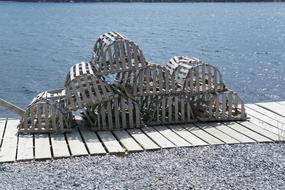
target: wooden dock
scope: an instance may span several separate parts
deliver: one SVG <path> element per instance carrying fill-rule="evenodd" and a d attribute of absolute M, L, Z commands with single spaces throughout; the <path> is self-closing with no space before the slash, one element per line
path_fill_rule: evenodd
<path fill-rule="evenodd" d="M 281 102 L 272 102 L 266 103 L 246 104 L 246 111 L 250 119 L 244 122 L 211 123 L 189 124 L 173 126 L 167 126 L 145 127 L 141 129 L 132 129 L 116 131 L 109 131 L 93 132 L 85 129 L 84 126 L 74 128 L 71 133 L 61 134 L 45 134 L 25 135 L 17 134 L 17 126 L 20 120 L 11 118 L 7 119 L 4 118 L 0 119 L 0 162 L 9 162 L 33 160 L 55 159 L 59 158 L 89 155 L 108 154 L 126 154 L 132 152 L 144 151 L 168 148 L 183 147 L 202 146 L 222 144 L 252 143 L 267 142 L 276 142 L 285 141 L 285 101 Z"/>

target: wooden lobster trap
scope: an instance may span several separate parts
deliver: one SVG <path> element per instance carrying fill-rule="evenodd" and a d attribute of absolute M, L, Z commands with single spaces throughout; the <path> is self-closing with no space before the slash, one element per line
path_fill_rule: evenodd
<path fill-rule="evenodd" d="M 229 91 L 231 90 L 219 93 L 213 93 L 205 94 L 200 96 L 200 100 L 194 103 L 193 107 L 196 111 L 197 119 L 200 121 L 230 121 L 243 120 L 247 119 L 247 116 L 246 116 L 244 103 L 238 95 L 232 91 Z"/>
<path fill-rule="evenodd" d="M 67 76 L 65 83 L 66 95 L 66 105 L 65 109 L 72 111 L 77 111 L 75 110 L 86 108 L 84 107 L 94 106 L 101 103 L 101 102 L 108 101 L 118 96 L 114 92 L 110 85 L 101 77 L 94 74 L 90 63 L 81 62 L 81 63 L 75 65 L 71 67 L 70 71 Z"/>
<path fill-rule="evenodd" d="M 147 63 L 141 50 L 136 44 L 120 34 L 115 32 L 111 32 L 101 35 L 96 42 L 95 45 L 91 62 L 97 75 L 104 75 L 133 70 L 136 70 L 140 68 L 145 67 Z"/>
<path fill-rule="evenodd" d="M 144 124 L 141 117 L 141 113 L 139 107 L 137 103 L 130 99 L 119 96 L 120 97 L 102 103 L 94 107 L 90 107 L 85 110 L 84 115 L 90 125 L 91 129 L 96 131 L 101 130 L 112 130 L 128 128 L 139 128 L 145 125 Z"/>
<path fill-rule="evenodd" d="M 148 125 L 155 125 L 187 123 L 191 123 L 196 121 L 196 119 L 191 105 L 191 101 L 189 101 L 182 95 L 153 95 L 151 96 L 144 96 L 139 98 L 138 103 L 139 103 L 143 119 L 144 122 Z"/>
<path fill-rule="evenodd" d="M 22 116 L 21 121 L 18 127 L 19 133 L 34 133 L 57 132 L 66 132 L 71 130 L 73 117 L 71 113 L 65 111 L 65 103 L 64 99 L 65 95 L 65 89 L 58 89 L 60 90 L 47 91 L 40 94 L 35 98 L 33 100 L 31 104 L 27 108 L 25 112 Z"/>

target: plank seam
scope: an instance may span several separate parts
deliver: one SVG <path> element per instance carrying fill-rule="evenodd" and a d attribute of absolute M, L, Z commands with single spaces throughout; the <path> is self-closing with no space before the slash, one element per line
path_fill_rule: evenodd
<path fill-rule="evenodd" d="M 54 159 L 54 154 L 52 144 L 52 142 L 51 137 L 49 132 L 48 134 L 49 140 L 49 144 L 50 148 L 49 146 L 51 154 L 51 158 Z"/>
<path fill-rule="evenodd" d="M 282 131 L 284 130 L 280 129 L 277 127 L 268 122 L 263 120 L 263 119 L 256 117 L 251 114 L 248 115 L 250 115 L 256 119 L 265 123 L 273 127 L 274 128 L 279 129 L 277 130 L 282 130 Z M 275 120 L 278 124 L 278 120 L 274 119 L 272 120 Z M 249 122 L 253 123 L 254 124 L 250 119 Z M 268 117 L 271 119 L 273 118 Z"/>
<path fill-rule="evenodd" d="M 285 118 L 285 116 L 278 113 L 268 108 L 258 104 L 254 104 L 256 105 L 271 112 L 280 116 L 284 118 Z"/>
<path fill-rule="evenodd" d="M 257 141 L 251 137 L 239 131 L 238 131 L 232 127 L 226 124 L 226 123 L 222 123 L 225 125 L 235 131 L 245 136 L 254 141 L 254 143 L 260 142 L 258 141 Z"/>
<path fill-rule="evenodd" d="M 246 128 L 264 137 L 269 139 L 274 142 L 275 140 L 269 137 L 265 136 L 265 135 L 258 132 L 246 126 L 242 123 L 240 122 L 236 122 L 240 125 L 241 125 Z M 254 125 L 256 124 L 251 123 Z M 255 125 L 258 127 L 260 126 Z M 264 128 L 259 127 L 262 129 Z M 269 132 L 270 132 L 270 131 L 269 130 Z M 274 134 L 274 133 L 273 132 L 273 134 Z"/>
<path fill-rule="evenodd" d="M 180 146 L 176 144 L 171 140 L 164 135 L 154 127 L 152 128 L 154 129 L 166 139 L 172 143 L 175 147 L 176 147 Z M 164 126 L 165 127 L 168 129 L 170 129 L 168 127 Z M 163 126 L 163 125 L 162 124 L 162 126 Z"/>
<path fill-rule="evenodd" d="M 157 143 L 146 133 L 142 130 L 140 131 L 147 136 L 151 141 L 159 147 L 160 147 L 161 150 L 163 148 Z M 149 126 L 148 125 L 148 127 L 149 127 Z"/>
<path fill-rule="evenodd" d="M 90 151 L 84 138 L 82 134 L 80 128 L 79 130 L 79 126 L 77 129 L 82 140 L 89 156 L 90 154 L 91 156 Z"/>
<path fill-rule="evenodd" d="M 16 149 L 15 160 L 16 162 L 17 160 L 18 154 L 18 150 L 19 138 L 19 134 L 18 132 L 17 137 Z"/>
<path fill-rule="evenodd" d="M 193 133 L 189 130 L 183 126 L 182 127 L 194 136 L 206 143 L 207 145 L 211 145 L 211 144 L 205 141 L 205 140 L 198 136 Z M 199 144 L 199 146 L 200 146 L 200 145 Z"/>
<path fill-rule="evenodd" d="M 33 161 L 35 158 L 35 134 L 33 134 Z"/>
<path fill-rule="evenodd" d="M 64 135 L 65 141 L 66 142 L 69 153 L 70 156 L 73 157 L 73 155 L 71 151 L 69 143 L 67 138 L 66 133 L 62 134 Z"/>
<path fill-rule="evenodd" d="M 0 148 L 0 152 L 2 147 L 3 142 L 6 129 L 8 118 L 6 118 L 4 128 L 3 133 L 1 137 Z"/>
<path fill-rule="evenodd" d="M 99 135 L 95 132 L 94 132 L 97 137 L 105 150 L 106 154 L 110 154 L 110 153 L 107 148 L 105 144 L 103 142 L 100 136 L 101 135 Z"/>
<path fill-rule="evenodd" d="M 195 126 L 206 133 L 215 138 L 219 140 L 225 144 L 229 144 L 228 143 L 219 138 L 212 134 L 208 132 L 202 128 L 195 124 L 193 125 Z"/>
<path fill-rule="evenodd" d="M 128 130 L 125 130 L 132 139 L 141 147 L 143 151 L 145 150 L 143 146 L 130 134 Z"/>
<path fill-rule="evenodd" d="M 128 150 L 122 143 L 114 133 L 113 131 L 110 131 L 112 135 L 113 135 L 116 140 L 125 151 L 124 152 L 125 154 L 128 153 Z"/>
<path fill-rule="evenodd" d="M 214 128 L 217 130 L 227 135 L 236 140 L 240 143 L 244 143 L 238 139 L 235 138 L 237 137 L 234 137 L 231 135 L 217 128 Z M 214 125 L 213 127 L 215 127 Z M 226 127 L 228 127 L 227 125 Z M 211 126 L 212 126 L 212 125 L 211 124 Z"/>
<path fill-rule="evenodd" d="M 261 112 L 259 111 L 261 110 L 257 110 L 246 106 L 248 110 L 249 109 L 250 109 L 254 111 L 260 113 L 258 114 L 262 114 L 262 115 L 267 117 L 271 119 L 276 121 L 277 122 L 284 124 L 285 124 L 285 122 L 280 121 L 272 117 Z M 265 108 L 260 107 L 263 109 Z M 276 113 L 271 112 L 274 114 Z M 248 114 L 251 115 L 253 114 Z M 268 109 L 267 111 L 269 111 Z M 280 116 L 279 114 L 278 116 Z M 259 119 L 258 117 L 257 119 Z"/>
<path fill-rule="evenodd" d="M 194 146 L 196 146 L 190 142 L 185 138 L 184 138 L 175 131 L 171 129 L 173 128 L 169 128 L 167 125 L 168 130 L 169 129 L 174 133 L 183 139 L 191 145 Z M 201 144 L 201 146 L 202 146 L 202 145 Z"/>

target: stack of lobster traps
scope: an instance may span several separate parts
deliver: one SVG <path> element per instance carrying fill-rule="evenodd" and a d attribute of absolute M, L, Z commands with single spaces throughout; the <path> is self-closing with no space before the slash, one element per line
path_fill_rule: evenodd
<path fill-rule="evenodd" d="M 148 125 L 161 125 L 213 121 L 223 121 L 246 120 L 246 116 L 243 102 L 237 94 L 226 87 L 223 81 L 220 71 L 212 65 L 207 64 L 196 58 L 184 56 L 175 56 L 165 65 L 159 65 L 148 62 L 145 58 L 142 51 L 137 44 L 117 32 L 109 32 L 100 36 L 95 44 L 91 61 L 87 63 L 83 62 L 72 66 L 66 77 L 63 89 L 44 92 L 38 95 L 31 103 L 23 114 L 19 127 L 19 132 L 27 133 L 48 132 L 65 132 L 71 129 L 74 118 L 73 113 L 79 110 L 91 130 L 111 130 L 127 128 L 138 128 Z"/>

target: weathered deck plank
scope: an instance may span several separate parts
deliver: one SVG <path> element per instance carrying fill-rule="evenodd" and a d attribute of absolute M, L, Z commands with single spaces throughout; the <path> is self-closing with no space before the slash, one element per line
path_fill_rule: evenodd
<path fill-rule="evenodd" d="M 275 102 L 267 102 L 265 103 L 257 103 L 258 106 L 265 108 L 271 111 L 272 112 L 276 113 L 284 117 L 285 117 L 285 108 L 284 106 L 279 104 Z"/>
<path fill-rule="evenodd" d="M 259 126 L 276 134 L 279 134 L 280 130 L 282 130 L 281 126 L 280 125 L 281 123 L 278 124 L 278 120 L 273 119 L 254 110 L 249 108 L 247 111 L 248 115 L 252 118 L 250 118 L 250 122 L 255 124 Z M 285 126 L 283 130 L 285 131 Z"/>
<path fill-rule="evenodd" d="M 19 137 L 18 141 L 17 158 L 17 160 L 32 160 L 34 159 L 33 150 L 33 135 L 29 135 L 19 134 L 18 139 Z"/>
<path fill-rule="evenodd" d="M 235 122 L 226 122 L 228 123 L 224 123 L 224 124 L 233 129 L 253 139 L 258 142 L 268 142 L 272 141 L 270 139 L 259 134 L 239 124 Z"/>
<path fill-rule="evenodd" d="M 86 144 L 90 154 L 92 155 L 95 154 L 105 154 L 106 152 L 103 146 L 97 136 L 95 132 L 84 130 L 80 130 L 81 133 L 84 140 Z"/>
<path fill-rule="evenodd" d="M 184 138 L 188 142 L 192 144 L 192 146 L 201 146 L 208 145 L 207 143 L 191 133 L 187 130 L 181 126 L 169 126 L 169 128 L 180 136 Z"/>
<path fill-rule="evenodd" d="M 216 129 L 221 131 L 225 133 L 234 138 L 242 143 L 251 143 L 256 142 L 256 141 L 235 130 L 221 123 L 211 123 L 211 126 L 214 126 Z"/>
<path fill-rule="evenodd" d="M 221 131 L 220 131 L 214 127 L 207 124 L 197 124 L 197 126 L 205 131 L 219 139 L 224 142 L 228 144 L 231 144 L 240 143 L 239 141 L 233 138 L 227 134 Z"/>
<path fill-rule="evenodd" d="M 225 144 L 224 142 L 211 135 L 199 128 L 191 124 L 187 124 L 189 125 L 183 125 L 183 127 L 193 134 L 200 138 L 204 141 L 208 143 L 209 144 Z"/>
<path fill-rule="evenodd" d="M 121 131 L 113 131 L 114 134 L 121 143 L 126 149 L 128 152 L 143 151 L 143 148 L 129 135 L 127 131 L 123 130 L 119 130 Z"/>
<path fill-rule="evenodd" d="M 51 134 L 50 136 L 51 140 L 51 144 L 53 153 L 53 157 L 55 158 L 70 157 L 70 152 L 69 154 L 68 146 L 66 142 L 64 134 Z"/>
<path fill-rule="evenodd" d="M 247 122 L 238 122 L 238 123 L 247 128 L 252 130 L 253 131 L 254 131 L 259 134 L 267 138 L 272 140 L 273 141 L 278 141 L 279 139 L 278 135 L 271 132 L 250 122 L 246 121 Z"/>
<path fill-rule="evenodd" d="M 285 117 L 279 115 L 273 112 L 268 110 L 256 105 L 252 104 L 247 104 L 246 106 L 249 108 L 254 110 L 260 113 L 276 120 L 281 123 L 285 124 Z"/>
<path fill-rule="evenodd" d="M 70 133 L 66 133 L 66 136 L 70 151 L 72 156 L 77 156 L 88 155 L 88 152 L 86 148 L 85 149 L 85 145 L 77 128 L 76 128 Z"/>
<path fill-rule="evenodd" d="M 2 119 L 4 120 L 0 119 L 0 149 L 1 147 L 1 143 L 3 136 L 4 131 L 6 123 L 6 119 Z"/>
<path fill-rule="evenodd" d="M 35 134 L 34 138 L 35 144 L 34 151 L 35 149 L 35 159 L 48 159 L 52 158 L 50 146 L 49 135 L 47 134 Z"/>
<path fill-rule="evenodd" d="M 154 127 L 154 128 L 171 142 L 175 144 L 178 147 L 184 147 L 191 146 L 191 144 L 175 133 L 170 129 L 164 126 L 158 126 Z"/>
<path fill-rule="evenodd" d="M 150 127 L 144 127 L 143 126 L 142 131 L 144 131 L 144 133 L 148 136 L 157 144 L 162 148 L 172 148 L 176 146 L 157 131 L 154 128 Z"/>
<path fill-rule="evenodd" d="M 103 143 L 107 149 L 109 153 L 124 153 L 125 151 L 125 149 L 121 146 L 117 140 L 110 131 L 101 131 L 97 132 L 97 133 Z"/>
<path fill-rule="evenodd" d="M 156 144 L 147 136 L 139 129 L 129 129 L 127 130 L 132 137 L 146 150 L 151 150 L 160 149 L 160 147 Z"/>
<path fill-rule="evenodd" d="M 18 138 L 17 131 L 17 125 L 19 124 L 19 120 L 12 119 L 8 119 L 6 129 L 5 131 L 1 149 L 0 154 L 0 162 L 10 162 L 15 161 L 16 157 L 17 142 Z"/>

